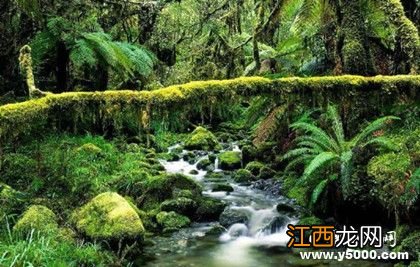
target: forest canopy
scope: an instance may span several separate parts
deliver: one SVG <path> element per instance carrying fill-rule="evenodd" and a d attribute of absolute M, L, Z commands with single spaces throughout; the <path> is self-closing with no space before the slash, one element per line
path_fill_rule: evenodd
<path fill-rule="evenodd" d="M 1 2 L 0 7 L 0 28 L 2 37 L 0 41 L 0 85 L 1 95 L 11 92 L 15 95 L 26 95 L 27 89 L 18 64 L 19 49 L 28 44 L 32 49 L 33 70 L 36 86 L 42 90 L 55 92 L 104 90 L 109 89 L 153 89 L 194 80 L 224 79 L 255 75 L 282 77 L 287 76 L 338 75 L 344 74 L 375 75 L 414 74 L 419 72 L 419 29 L 420 13 L 418 0 L 310 0 L 197 0 L 99 0 L 77 1 L 16 0 Z"/>

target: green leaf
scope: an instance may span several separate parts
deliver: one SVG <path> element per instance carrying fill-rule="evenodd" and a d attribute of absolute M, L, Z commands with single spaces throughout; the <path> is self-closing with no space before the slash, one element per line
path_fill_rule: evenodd
<path fill-rule="evenodd" d="M 311 196 L 310 205 L 311 207 L 317 203 L 319 199 L 320 195 L 321 196 L 329 182 L 329 180 L 328 179 L 324 179 L 317 185 L 313 191 Z"/>
<path fill-rule="evenodd" d="M 389 121 L 397 120 L 401 120 L 400 119 L 399 117 L 391 116 L 387 116 L 378 119 L 371 123 L 365 128 L 357 136 L 352 139 L 351 143 L 355 146 L 357 146 L 372 134 L 376 131 L 377 131 L 383 128 L 387 125 Z"/>
<path fill-rule="evenodd" d="M 338 155 L 334 153 L 330 152 L 323 152 L 318 155 L 311 161 L 309 165 L 305 170 L 303 175 L 301 179 L 301 182 L 306 182 L 315 172 L 321 168 L 326 166 L 327 165 L 332 161 L 336 159 L 338 159 Z"/>

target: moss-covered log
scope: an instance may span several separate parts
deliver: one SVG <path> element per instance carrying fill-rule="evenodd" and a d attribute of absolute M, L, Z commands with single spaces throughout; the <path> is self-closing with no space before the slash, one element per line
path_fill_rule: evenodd
<path fill-rule="evenodd" d="M 109 131 L 118 132 L 130 130 L 137 134 L 147 133 L 143 122 L 146 114 L 147 119 L 163 124 L 186 124 L 187 119 L 194 113 L 208 113 L 215 112 L 217 106 L 225 105 L 237 101 L 242 97 L 251 97 L 259 95 L 263 95 L 271 97 L 280 103 L 304 103 L 310 106 L 324 106 L 329 102 L 338 103 L 349 113 L 358 112 L 362 109 L 375 110 L 404 101 L 419 102 L 420 76 L 380 76 L 369 78 L 358 76 L 338 76 L 336 77 L 292 78 L 270 79 L 258 77 L 241 78 L 230 80 L 195 82 L 167 87 L 159 90 L 138 92 L 134 91 L 83 92 L 75 93 L 52 94 L 40 99 L 36 99 L 21 103 L 5 105 L 0 107 L 0 141 L 3 145 L 13 141 L 24 135 L 44 134 L 45 129 L 55 129 L 73 131 L 105 132 Z"/>

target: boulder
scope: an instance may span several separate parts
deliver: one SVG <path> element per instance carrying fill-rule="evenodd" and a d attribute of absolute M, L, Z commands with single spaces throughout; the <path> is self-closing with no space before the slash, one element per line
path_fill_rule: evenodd
<path fill-rule="evenodd" d="M 200 160 L 197 164 L 197 169 L 201 170 L 205 170 L 210 166 L 212 165 L 211 161 L 208 159 L 204 159 Z"/>
<path fill-rule="evenodd" d="M 78 231 L 93 239 L 112 240 L 131 239 L 135 239 L 143 235 L 145 231 L 143 224 L 138 214 L 128 201 L 118 194 L 110 192 L 106 192 L 97 196 L 72 214 L 72 219 Z"/>
<path fill-rule="evenodd" d="M 208 197 L 202 197 L 198 203 L 198 207 L 195 214 L 195 219 L 198 221 L 214 221 L 218 220 L 220 215 L 224 210 L 227 205 L 226 204 L 226 203 L 221 200 Z"/>
<path fill-rule="evenodd" d="M 266 166 L 265 165 L 262 169 L 261 167 L 260 174 L 258 176 L 259 179 L 263 179 L 264 180 L 273 178 L 276 174 L 276 172 L 272 169 Z"/>
<path fill-rule="evenodd" d="M 202 127 L 197 127 L 187 139 L 184 144 L 185 149 L 192 150 L 203 150 L 208 151 L 215 150 L 219 150 L 222 148 L 221 147 L 217 139 L 213 133 L 206 129 Z"/>
<path fill-rule="evenodd" d="M 279 203 L 281 204 L 278 204 L 276 208 L 277 210 L 280 214 L 289 213 L 294 213 L 296 211 L 294 207 L 288 204 L 284 203 Z"/>
<path fill-rule="evenodd" d="M 168 212 L 173 211 L 179 214 L 184 215 L 189 217 L 192 216 L 197 208 L 197 204 L 194 200 L 184 197 L 180 197 L 178 198 L 164 201 L 160 206 L 161 211 L 166 211 Z"/>
<path fill-rule="evenodd" d="M 249 171 L 255 176 L 259 176 L 260 172 L 260 171 L 265 165 L 263 163 L 256 161 L 251 161 L 253 162 L 249 162 L 246 166 L 245 169 Z"/>
<path fill-rule="evenodd" d="M 189 190 L 193 195 L 192 199 L 201 196 L 202 187 L 194 180 L 187 176 L 180 174 L 165 174 L 163 175 L 155 176 L 145 182 L 144 187 L 144 192 L 142 196 L 137 199 L 137 205 L 141 208 L 145 210 L 149 210 L 154 209 L 159 207 L 161 202 L 173 198 L 175 192 L 182 190 Z"/>
<path fill-rule="evenodd" d="M 240 169 L 234 174 L 233 178 L 235 182 L 240 183 L 247 183 L 255 180 L 256 178 L 251 172 L 245 169 Z"/>
<path fill-rule="evenodd" d="M 212 192 L 219 192 L 223 191 L 228 192 L 232 192 L 234 191 L 233 187 L 229 184 L 225 183 L 217 183 L 213 185 Z"/>
<path fill-rule="evenodd" d="M 226 151 L 228 152 L 224 152 L 219 155 L 220 167 L 221 169 L 226 170 L 232 170 L 236 169 L 241 168 L 241 154 L 240 152 L 230 151 Z"/>
<path fill-rule="evenodd" d="M 168 212 L 162 211 L 164 212 L 161 212 L 156 215 L 156 219 L 159 225 L 163 228 L 163 232 L 171 232 L 176 231 L 184 227 L 188 226 L 191 222 L 189 218 L 185 216 L 175 213 L 177 212 L 170 211 L 172 212 Z"/>
<path fill-rule="evenodd" d="M 56 216 L 53 211 L 46 207 L 41 205 L 32 205 L 26 210 L 18 221 L 13 228 L 14 231 L 25 233 L 29 233 L 34 230 L 41 232 L 49 232 L 58 230 L 58 225 Z"/>
<path fill-rule="evenodd" d="M 219 220 L 220 224 L 226 228 L 228 228 L 232 225 L 239 223 L 243 224 L 247 224 L 248 220 L 248 216 L 246 211 L 237 209 L 232 209 L 231 208 L 224 210 L 221 214 Z"/>

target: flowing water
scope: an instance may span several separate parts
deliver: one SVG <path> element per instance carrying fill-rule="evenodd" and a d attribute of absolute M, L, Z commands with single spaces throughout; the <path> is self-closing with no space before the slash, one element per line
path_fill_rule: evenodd
<path fill-rule="evenodd" d="M 302 262 L 295 256 L 285 247 L 289 239 L 286 233 L 286 228 L 289 223 L 295 223 L 299 220 L 296 216 L 281 214 L 276 209 L 277 204 L 282 203 L 292 204 L 291 200 L 279 195 L 272 194 L 256 189 L 249 185 L 241 185 L 233 182 L 229 175 L 218 168 L 218 163 L 216 159 L 214 172 L 221 172 L 224 180 L 234 188 L 234 192 L 212 192 L 212 182 L 205 180 L 206 171 L 197 170 L 197 163 L 201 160 L 209 157 L 203 153 L 193 164 L 182 159 L 182 153 L 180 160 L 171 162 L 161 161 L 168 173 L 181 173 L 192 177 L 201 183 L 204 188 L 203 194 L 215 198 L 221 199 L 228 204 L 227 209 L 236 210 L 246 215 L 248 223 L 236 223 L 218 234 L 206 234 L 217 225 L 220 229 L 218 222 L 204 223 L 197 223 L 170 235 L 157 237 L 153 240 L 155 245 L 147 248 L 142 258 L 137 264 L 141 266 L 159 266 L 166 267 L 185 266 L 220 267 L 246 267 L 301 266 Z M 370 262 L 365 262 L 362 266 L 382 266 L 382 264 Z M 328 266 L 343 266 L 342 262 L 331 262 Z M 345 266 L 361 266 L 360 261 L 355 264 L 349 262 Z M 236 145 L 231 145 L 229 150 L 240 151 Z M 306 261 L 305 266 L 315 266 L 314 262 Z M 189 174 L 193 170 L 199 171 L 196 175 Z M 169 150 L 177 149 L 176 145 Z"/>

